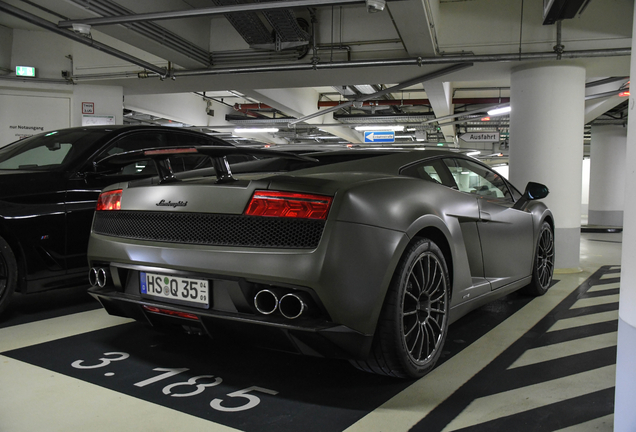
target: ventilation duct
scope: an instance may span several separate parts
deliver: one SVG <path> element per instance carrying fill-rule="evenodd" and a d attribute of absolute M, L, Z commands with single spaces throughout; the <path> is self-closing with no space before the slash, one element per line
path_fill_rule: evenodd
<path fill-rule="evenodd" d="M 309 35 L 300 25 L 291 9 L 272 9 L 261 12 L 274 31 L 271 32 L 256 12 L 243 12 L 223 14 L 251 48 L 276 51 L 308 45 Z M 244 0 L 212 0 L 216 6 L 224 6 L 245 4 Z M 260 0 L 261 3 L 269 2 L 274 0 Z"/>

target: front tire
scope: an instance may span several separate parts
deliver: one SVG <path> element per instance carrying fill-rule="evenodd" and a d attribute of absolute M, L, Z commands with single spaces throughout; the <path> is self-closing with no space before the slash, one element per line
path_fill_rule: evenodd
<path fill-rule="evenodd" d="M 9 303 L 17 284 L 17 275 L 18 271 L 15 257 L 8 243 L 0 236 L 0 315 Z"/>
<path fill-rule="evenodd" d="M 543 222 L 538 238 L 533 266 L 532 279 L 529 285 L 524 288 L 524 293 L 535 296 L 540 296 L 546 293 L 550 287 L 552 283 L 554 268 L 555 251 L 554 244 L 554 235 L 551 225 L 547 222 Z"/>
<path fill-rule="evenodd" d="M 440 249 L 432 240 L 421 238 L 408 247 L 400 261 L 388 291 L 377 328 L 371 355 L 366 361 L 353 361 L 354 366 L 365 371 L 402 378 L 419 378 L 431 371 L 438 360 L 447 335 L 448 325 L 451 287 L 446 262 Z"/>

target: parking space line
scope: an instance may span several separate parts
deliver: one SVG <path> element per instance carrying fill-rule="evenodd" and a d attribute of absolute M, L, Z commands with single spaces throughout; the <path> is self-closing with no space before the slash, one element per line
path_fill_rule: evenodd
<path fill-rule="evenodd" d="M 84 312 L 4 328 L 0 329 L 0 353 L 33 345 L 97 330 L 130 322 L 133 320 L 108 315 L 104 309 L 97 309 L 90 311 Z"/>
<path fill-rule="evenodd" d="M 598 323 L 616 321 L 618 320 L 618 310 L 611 311 L 603 312 L 593 314 L 589 314 L 570 318 L 559 319 L 547 332 L 554 332 L 562 330 L 575 328 Z"/>
<path fill-rule="evenodd" d="M 531 349 L 524 352 L 520 358 L 511 365 L 508 369 L 531 365 L 547 361 L 559 359 L 564 357 L 610 347 L 617 345 L 617 332 L 612 332 L 589 337 L 572 340 Z"/>

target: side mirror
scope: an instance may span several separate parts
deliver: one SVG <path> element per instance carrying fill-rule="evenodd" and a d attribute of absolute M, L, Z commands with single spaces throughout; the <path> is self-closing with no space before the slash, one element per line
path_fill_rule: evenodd
<path fill-rule="evenodd" d="M 540 199 L 547 197 L 549 193 L 549 189 L 545 185 L 538 183 L 533 182 L 529 182 L 526 187 L 524 194 L 524 196 L 527 196 L 529 200 Z"/>
<path fill-rule="evenodd" d="M 521 198 L 514 204 L 513 208 L 518 210 L 522 210 L 525 206 L 527 202 L 532 200 L 541 199 L 547 197 L 549 193 L 548 187 L 542 184 L 533 182 L 529 182 L 526 187 L 525 191 Z"/>

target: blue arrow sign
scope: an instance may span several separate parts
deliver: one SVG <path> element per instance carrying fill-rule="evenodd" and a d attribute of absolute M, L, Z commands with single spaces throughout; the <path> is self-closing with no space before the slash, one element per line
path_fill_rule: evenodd
<path fill-rule="evenodd" d="M 365 142 L 380 143 L 391 143 L 395 142 L 395 131 L 365 131 L 364 136 Z"/>

